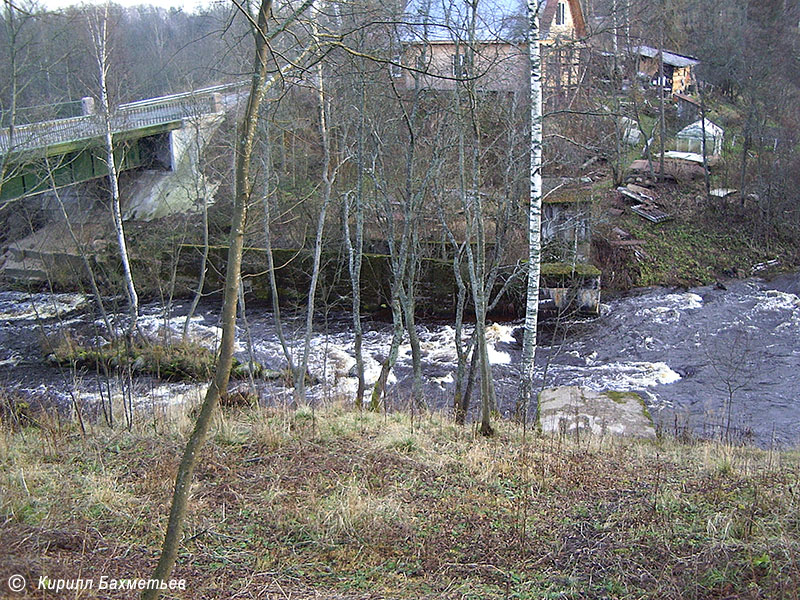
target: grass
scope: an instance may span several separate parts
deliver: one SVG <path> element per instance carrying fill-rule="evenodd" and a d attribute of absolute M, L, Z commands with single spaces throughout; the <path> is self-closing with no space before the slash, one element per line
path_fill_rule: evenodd
<path fill-rule="evenodd" d="M 625 289 L 655 285 L 693 286 L 710 284 L 727 278 L 750 276 L 753 266 L 778 257 L 786 268 L 798 263 L 797 244 L 774 235 L 768 242 L 755 235 L 752 215 L 744 214 L 738 203 L 732 203 L 725 209 L 708 206 L 698 199 L 704 194 L 700 188 L 659 188 L 666 210 L 674 216 L 673 220 L 657 224 L 649 222 L 628 211 L 599 228 L 599 237 L 609 236 L 610 229 L 615 226 L 627 231 L 633 238 L 646 242 L 642 247 L 645 254 L 638 256 L 630 249 L 615 249 L 609 256 L 601 251 L 599 265 L 603 272 L 603 288 Z"/>
<path fill-rule="evenodd" d="M 203 345 L 190 341 L 178 341 L 167 343 L 158 343 L 145 340 L 136 340 L 129 345 L 122 337 L 102 344 L 91 343 L 75 339 L 67 332 L 42 341 L 43 352 L 49 356 L 50 360 L 62 365 L 110 372 L 129 367 L 133 373 L 150 375 L 166 381 L 204 381 L 211 378 L 215 365 L 215 353 Z M 232 376 L 242 378 L 248 374 L 238 361 L 233 361 Z M 264 372 L 260 365 L 256 365 L 255 376 L 278 377 L 280 373 Z"/>
<path fill-rule="evenodd" d="M 673 599 L 696 598 L 797 598 L 800 580 L 797 558 L 800 551 L 800 457 L 796 451 L 773 452 L 701 442 L 686 445 L 666 438 L 654 442 L 584 437 L 580 439 L 539 437 L 503 421 L 497 424 L 498 435 L 486 440 L 452 424 L 441 415 L 372 414 L 333 405 L 318 410 L 239 409 L 220 412 L 197 471 L 176 577 L 187 579 L 187 590 L 168 597 L 383 598 Z M 128 432 L 93 426 L 85 437 L 67 426 L 51 432 L 45 418 L 40 428 L 0 427 L 0 539 L 0 578 L 19 572 L 32 580 L 104 573 L 117 577 L 146 577 L 154 566 L 167 515 L 174 473 L 191 424 L 182 410 L 163 418 L 155 431 L 150 417 Z"/>

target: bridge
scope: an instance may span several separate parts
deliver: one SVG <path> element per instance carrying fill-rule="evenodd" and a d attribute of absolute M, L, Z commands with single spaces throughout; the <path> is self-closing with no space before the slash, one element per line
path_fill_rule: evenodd
<path fill-rule="evenodd" d="M 107 176 L 106 151 L 104 144 L 105 124 L 103 117 L 95 112 L 93 98 L 83 98 L 82 104 L 83 115 L 10 127 L 0 130 L 0 161 L 3 176 L 0 182 L 0 203 Z M 221 116 L 230 104 L 231 94 L 243 86 L 243 81 L 118 105 L 110 116 L 115 162 L 119 171 L 141 168 L 168 171 L 175 170 L 179 158 L 175 154 L 176 147 L 168 137 L 171 132 L 185 127 L 187 122 L 208 120 L 208 116 Z"/>

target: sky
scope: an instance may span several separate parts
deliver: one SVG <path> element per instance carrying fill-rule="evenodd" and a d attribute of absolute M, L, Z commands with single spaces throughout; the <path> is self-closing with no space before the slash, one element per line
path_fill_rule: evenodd
<path fill-rule="evenodd" d="M 132 6 L 146 4 L 167 8 L 173 7 L 180 8 L 188 12 L 192 12 L 199 6 L 206 6 L 212 3 L 213 0 L 112 0 L 113 3 L 125 6 Z M 54 10 L 77 4 L 103 4 L 106 0 L 39 0 L 39 4 L 48 9 Z"/>

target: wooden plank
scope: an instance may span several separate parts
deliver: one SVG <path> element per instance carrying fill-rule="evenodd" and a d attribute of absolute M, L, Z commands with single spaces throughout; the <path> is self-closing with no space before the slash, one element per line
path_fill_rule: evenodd
<path fill-rule="evenodd" d="M 646 244 L 646 241 L 642 240 L 633 239 L 629 240 L 619 240 L 611 241 L 610 245 L 617 247 L 626 247 L 641 246 Z"/>
<path fill-rule="evenodd" d="M 616 190 L 625 197 L 638 203 L 642 203 L 648 199 L 642 197 L 638 194 L 627 189 L 627 188 L 620 187 Z"/>
<path fill-rule="evenodd" d="M 631 207 L 632 211 L 642 217 L 654 223 L 660 223 L 672 219 L 671 215 L 662 211 L 654 206 L 638 205 Z"/>
<path fill-rule="evenodd" d="M 626 187 L 628 190 L 651 200 L 656 200 L 658 197 L 654 190 L 641 186 L 637 185 L 633 183 L 629 183 Z"/>

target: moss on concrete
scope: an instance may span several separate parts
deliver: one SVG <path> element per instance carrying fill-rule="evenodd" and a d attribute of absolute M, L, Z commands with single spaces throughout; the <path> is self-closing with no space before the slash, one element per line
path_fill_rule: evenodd
<path fill-rule="evenodd" d="M 563 277 L 567 276 L 590 277 L 599 277 L 602 273 L 598 268 L 591 264 L 577 263 L 555 262 L 557 263 L 543 263 L 541 266 L 541 275 L 544 277 Z"/>

